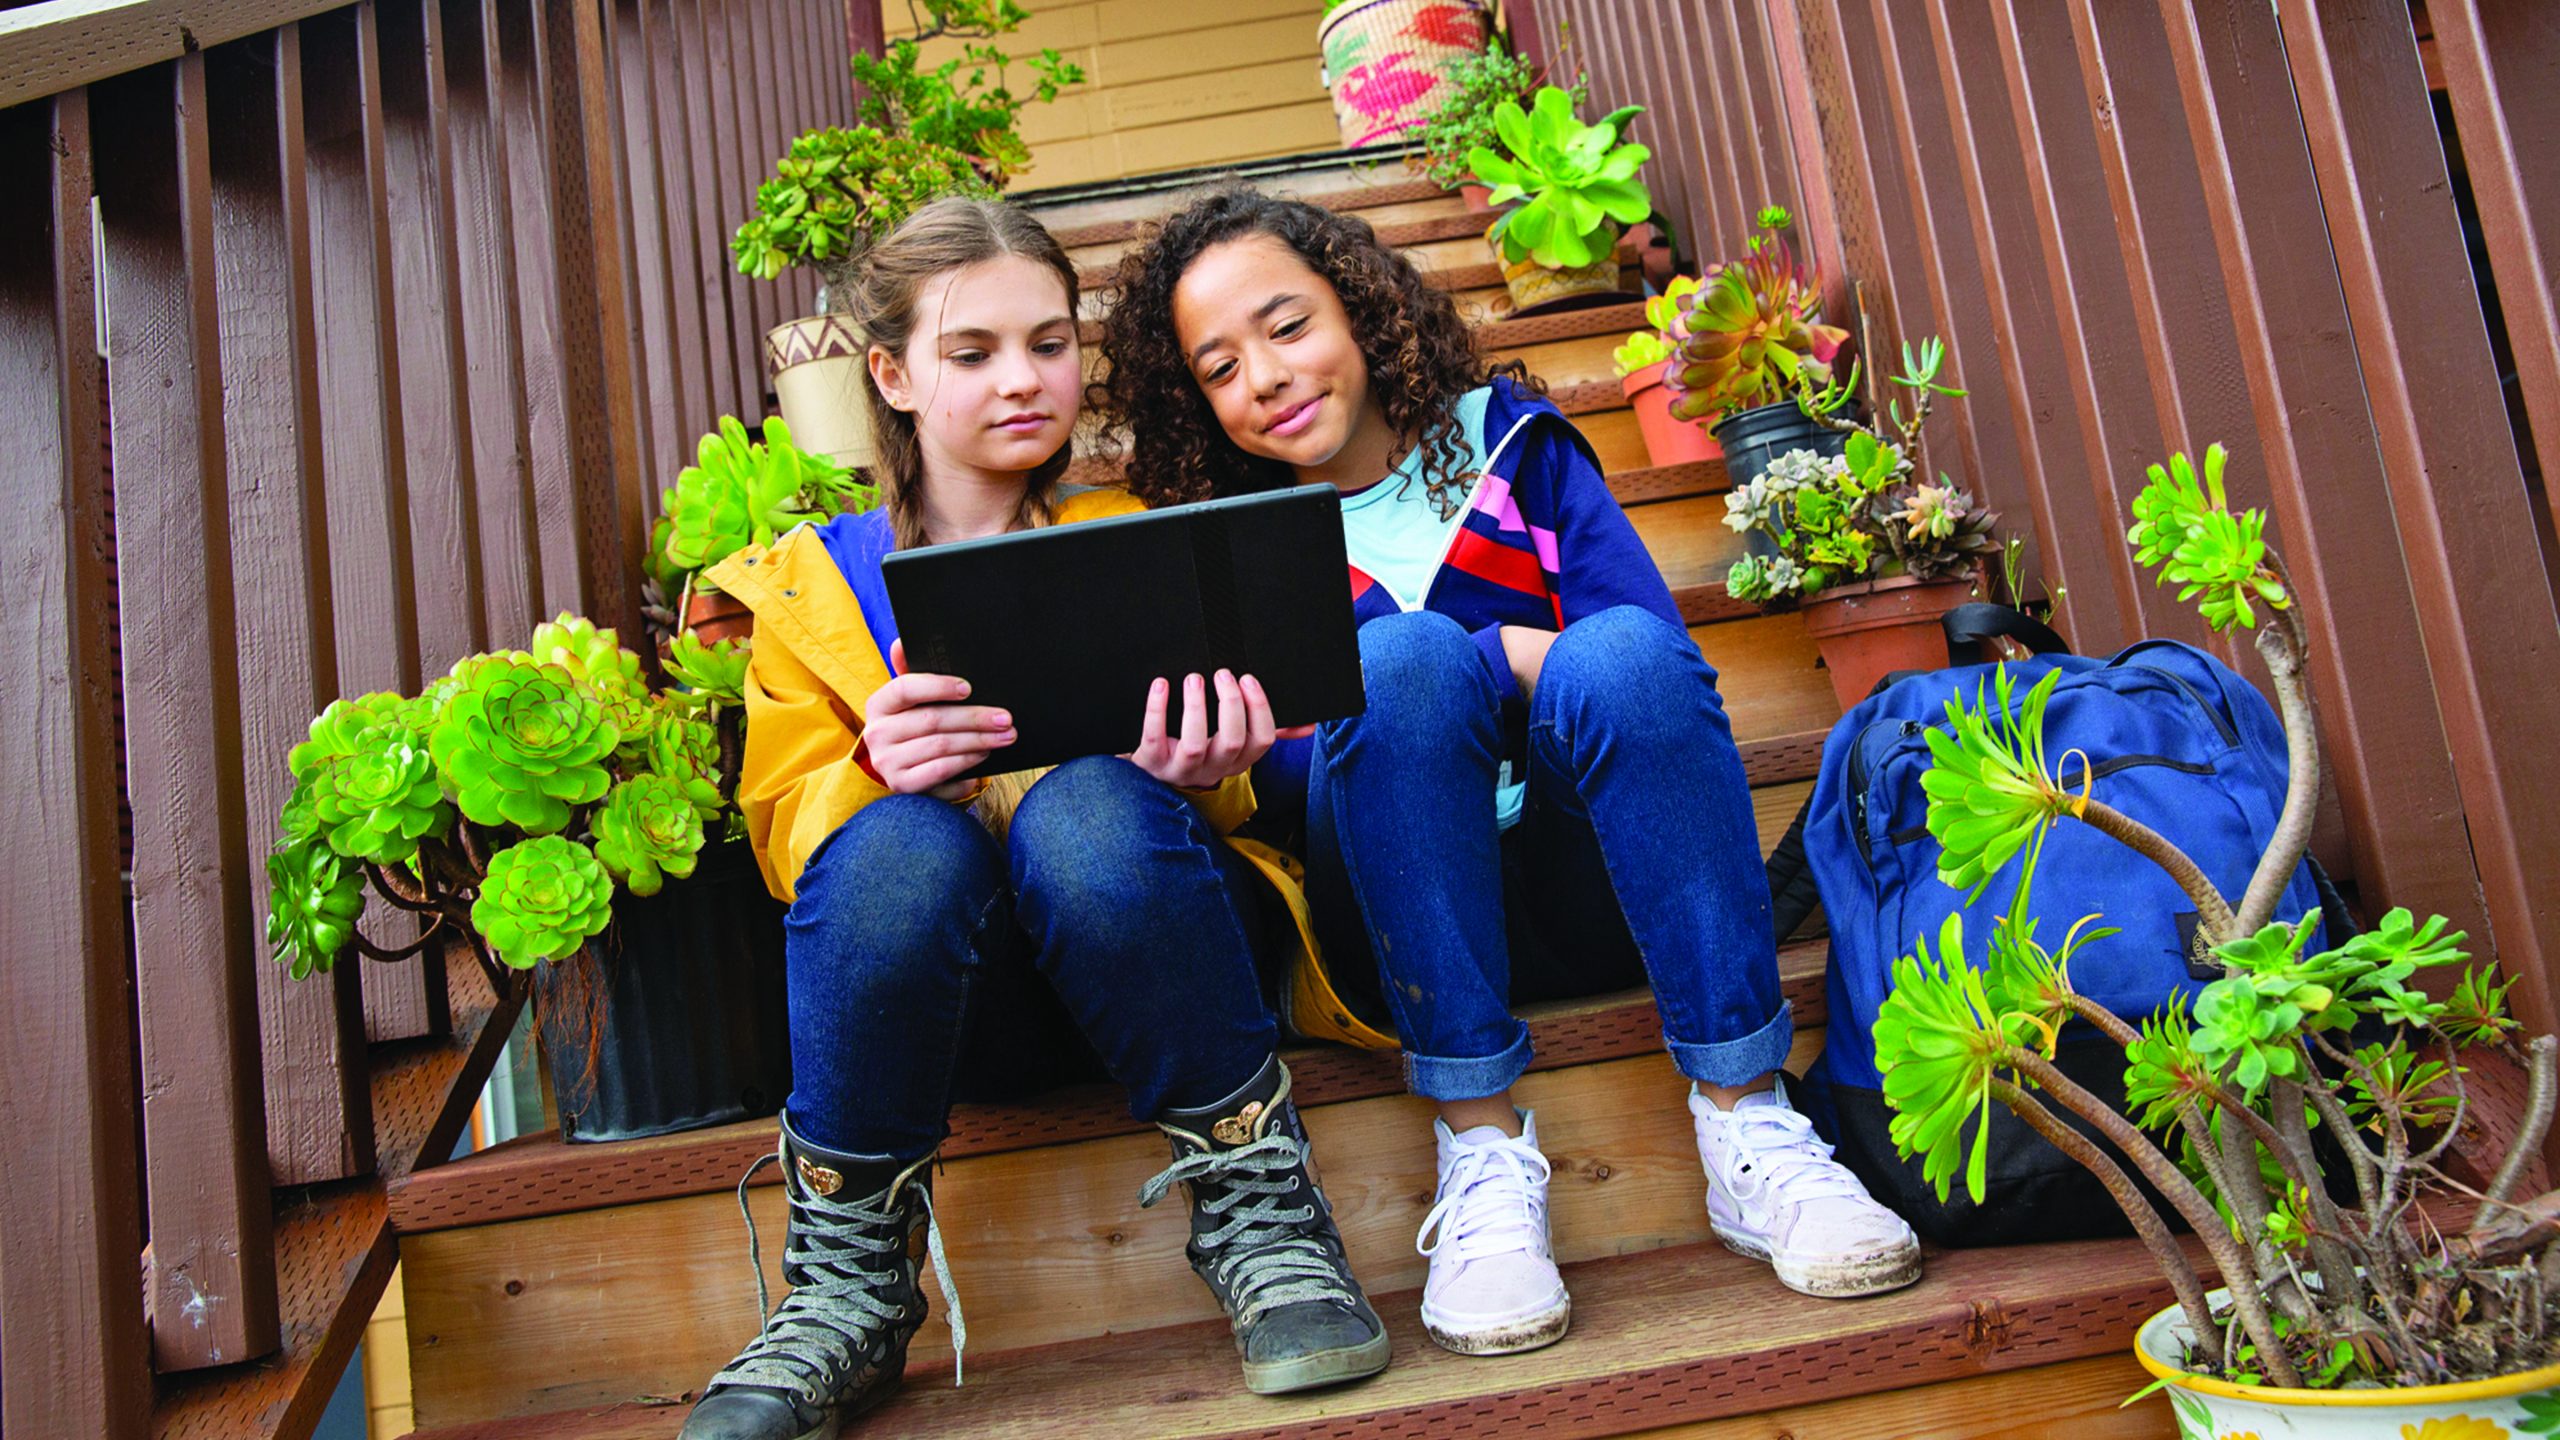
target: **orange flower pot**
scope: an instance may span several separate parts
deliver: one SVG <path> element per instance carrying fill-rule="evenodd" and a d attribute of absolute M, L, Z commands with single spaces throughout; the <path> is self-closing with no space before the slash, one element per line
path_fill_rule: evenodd
<path fill-rule="evenodd" d="M 1844 712 L 1868 696 L 1883 677 L 1898 670 L 1937 670 L 1948 664 L 1941 617 L 1974 597 L 1975 582 L 1971 575 L 1923 582 L 1904 575 L 1826 588 L 1801 604 L 1805 624 L 1820 650 Z"/>
<path fill-rule="evenodd" d="M 1681 419 L 1671 413 L 1673 394 L 1663 382 L 1672 360 L 1668 358 L 1622 377 L 1623 390 L 1636 417 L 1651 465 L 1661 467 L 1722 459 L 1723 449 L 1704 424 Z"/>
<path fill-rule="evenodd" d="M 754 630 L 754 614 L 742 601 L 724 592 L 696 589 L 687 601 L 683 617 L 684 627 L 706 644 L 749 636 Z"/>

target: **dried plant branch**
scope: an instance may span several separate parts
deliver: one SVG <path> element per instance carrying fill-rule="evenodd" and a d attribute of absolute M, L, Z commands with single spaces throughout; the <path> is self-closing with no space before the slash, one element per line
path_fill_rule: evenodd
<path fill-rule="evenodd" d="M 2235 936 L 2253 934 L 2271 919 L 2308 846 L 2316 815 L 2321 770 L 2315 701 L 2309 685 L 2306 650 L 2297 642 L 2295 625 L 2275 625 L 2257 631 L 2255 646 L 2268 668 L 2288 742 L 2288 782 L 2284 803 L 2274 830 L 2245 891 L 2235 921 Z"/>

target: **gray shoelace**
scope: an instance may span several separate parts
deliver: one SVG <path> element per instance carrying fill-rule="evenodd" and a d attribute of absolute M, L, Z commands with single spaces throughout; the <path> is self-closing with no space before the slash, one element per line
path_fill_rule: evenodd
<path fill-rule="evenodd" d="M 899 1308 L 879 1297 L 900 1282 L 896 1257 L 906 1244 L 900 1219 L 885 1190 L 867 1200 L 844 1202 L 813 1194 L 796 1197 L 801 1220 L 789 1233 L 783 1261 L 807 1277 L 774 1310 L 761 1263 L 760 1238 L 746 1195 L 753 1177 L 779 1157 L 766 1154 L 740 1179 L 737 1197 L 746 1226 L 759 1315 L 766 1317 L 758 1337 L 714 1378 L 713 1384 L 785 1389 L 815 1404 L 826 1404 L 830 1385 L 853 1368 L 857 1356 L 900 1318 Z M 929 1191 L 918 1190 L 926 1211 L 928 1256 L 944 1296 L 954 1347 L 955 1385 L 961 1384 L 966 1331 Z"/>
<path fill-rule="evenodd" d="M 1283 1206 L 1276 1199 L 1294 1189 L 1305 1151 L 1294 1137 L 1276 1130 L 1244 1146 L 1228 1151 L 1201 1151 L 1181 1158 L 1147 1182 L 1139 1194 L 1142 1208 L 1154 1206 L 1176 1183 L 1211 1182 L 1222 1191 L 1199 1202 L 1200 1211 L 1225 1223 L 1194 1238 L 1195 1245 L 1208 1256 L 1218 1288 L 1232 1299 L 1234 1324 L 1247 1328 L 1272 1309 L 1306 1301 L 1330 1301 L 1356 1306 L 1358 1298 L 1346 1284 L 1335 1260 L 1321 1241 L 1296 1229 L 1314 1218 L 1314 1205 Z"/>

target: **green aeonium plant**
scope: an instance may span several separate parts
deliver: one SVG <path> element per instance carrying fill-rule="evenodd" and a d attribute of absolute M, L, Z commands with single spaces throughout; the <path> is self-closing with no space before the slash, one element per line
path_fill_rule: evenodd
<path fill-rule="evenodd" d="M 467 656 L 415 698 L 383 693 L 332 702 L 286 759 L 295 780 L 279 816 L 279 842 L 267 862 L 270 896 L 266 933 L 272 951 L 297 978 L 332 968 L 348 951 L 395 960 L 446 938 L 463 940 L 500 986 L 511 971 L 572 956 L 605 927 L 618 888 L 645 896 L 692 872 L 709 826 L 730 820 L 721 735 L 712 720 L 727 698 L 650 691 L 640 657 L 622 646 L 616 633 L 567 613 L 537 628 L 525 649 Z M 379 943 L 359 928 L 368 888 L 421 918 L 420 934 L 403 945 Z M 726 645 L 693 651 L 695 683 L 743 684 L 743 650 Z"/>
<path fill-rule="evenodd" d="M 782 533 L 805 521 L 822 521 L 840 513 L 865 511 L 877 503 L 877 491 L 832 458 L 799 449 L 781 417 L 767 417 L 756 439 L 736 417 L 723 416 L 717 428 L 698 441 L 695 464 L 680 470 L 674 487 L 662 493 L 662 513 L 653 530 L 649 564 L 654 578 L 670 592 L 700 587 L 699 573 L 749 544 L 768 545 Z"/>
<path fill-rule="evenodd" d="M 2416 982 L 2425 971 L 2464 966 L 2463 933 L 2397 908 L 2361 936 L 2318 944 L 2317 915 L 2278 914 L 2284 888 L 2306 851 L 2320 778 L 2304 629 L 2258 513 L 2228 510 L 2219 445 L 2198 471 L 2183 455 L 2152 471 L 2129 538 L 2161 583 L 2178 585 L 2216 631 L 2247 634 L 2267 665 L 2292 754 L 2285 808 L 2243 894 L 2227 898 L 2174 842 L 2112 807 L 2101 755 L 2048 758 L 2042 726 L 2053 677 L 2022 689 L 2002 670 L 1930 732 L 1926 826 L 1941 846 L 1940 879 L 1973 892 L 2014 867 L 2018 898 L 1978 946 L 1957 917 L 1900 963 L 1873 1029 L 1895 1142 L 1945 1197 L 1959 1180 L 1981 1200 L 1989 1105 L 2002 1104 L 2100 1178 L 2168 1277 L 2189 1324 L 2188 1369 L 2235 1381 L 2286 1386 L 2408 1386 L 2482 1378 L 2550 1362 L 2560 1341 L 2541 1275 L 2560 1226 L 2560 1191 L 2520 1200 L 2516 1192 L 2552 1121 L 2560 1045 L 2547 1035 L 2520 1046 L 2494 973 L 2470 967 L 2437 998 Z M 2118 1016 L 2073 986 L 2072 958 L 2111 933 L 2077 925 L 2058 952 L 2039 945 L 2026 906 L 2046 833 L 2063 822 L 2091 825 L 2162 868 L 2197 909 L 2199 946 L 2222 970 L 2193 997 L 2145 1017 Z M 2484 1188 L 2466 1186 L 2443 1167 L 2473 1097 L 2467 1078 L 2481 1051 L 2503 1051 L 2531 1074 L 2525 1112 Z M 2125 1103 L 2120 1112 L 2053 1066 L 2064 1025 L 2091 1030 L 2125 1050 Z M 2229 1297 L 2215 1304 L 2135 1174 L 2201 1239 Z M 2475 1200 L 2467 1222 L 2420 1214 L 2434 1196 Z M 2350 1173 L 2323 1175 L 2315 1128 Z M 2106 1143 L 2062 1123 L 2056 1109 L 2073 1114 Z"/>
<path fill-rule="evenodd" d="M 1579 120 L 1573 93 L 1551 85 L 1541 87 L 1526 111 L 1516 100 L 1502 100 L 1493 106 L 1493 122 L 1501 152 L 1488 145 L 1472 146 L 1466 159 L 1474 179 L 1493 188 L 1490 199 L 1495 206 L 1521 202 L 1495 221 L 1486 233 L 1510 263 L 1529 261 L 1550 269 L 1580 269 L 1609 254 L 1621 227 L 1640 223 L 1651 215 L 1652 201 L 1636 170 L 1651 154 L 1645 145 L 1619 142 L 1619 129 L 1643 107 L 1626 106 L 1589 125 Z"/>
<path fill-rule="evenodd" d="M 1621 378 L 1671 357 L 1686 336 L 1685 303 L 1701 284 L 1695 277 L 1675 276 L 1662 292 L 1647 299 L 1644 312 L 1648 328 L 1630 333 L 1624 342 L 1613 351 L 1614 370 Z"/>

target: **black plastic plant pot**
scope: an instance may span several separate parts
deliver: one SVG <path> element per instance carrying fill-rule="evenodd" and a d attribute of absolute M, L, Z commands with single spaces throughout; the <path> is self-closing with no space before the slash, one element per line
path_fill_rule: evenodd
<path fill-rule="evenodd" d="M 1722 448 L 1730 487 L 1738 491 L 1765 473 L 1777 457 L 1801 448 L 1828 457 L 1843 454 L 1847 433 L 1826 427 L 1807 417 L 1792 400 L 1748 408 L 1731 414 L 1711 428 Z M 1774 542 L 1756 529 L 1744 535 L 1746 553 L 1763 556 L 1775 553 Z"/>
<path fill-rule="evenodd" d="M 592 947 L 578 972 L 547 964 L 535 971 L 535 997 L 564 1140 L 602 1142 L 665 1134 L 778 1113 L 791 1087 L 782 903 L 770 897 L 747 844 L 738 841 L 705 845 L 693 877 L 669 881 L 655 897 L 620 897 L 614 924 Z"/>

